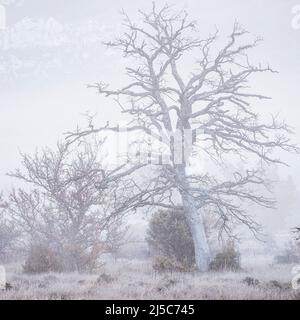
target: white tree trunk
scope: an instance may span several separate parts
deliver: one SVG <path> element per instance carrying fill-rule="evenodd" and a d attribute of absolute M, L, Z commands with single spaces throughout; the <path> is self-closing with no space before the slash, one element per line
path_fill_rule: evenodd
<path fill-rule="evenodd" d="M 195 260 L 197 268 L 200 272 L 204 272 L 208 271 L 210 260 L 210 252 L 206 234 L 203 218 L 200 213 L 195 206 L 194 201 L 191 196 L 187 195 L 182 195 L 184 211 L 193 239 L 195 252 Z"/>
<path fill-rule="evenodd" d="M 210 251 L 206 234 L 203 217 L 199 209 L 197 209 L 194 199 L 189 192 L 189 184 L 186 178 L 185 165 L 177 167 L 177 178 L 180 182 L 182 188 L 180 192 L 181 194 L 183 208 L 192 236 L 194 245 L 195 253 L 195 260 L 197 269 L 201 272 L 205 272 L 208 271 L 210 260 Z"/>

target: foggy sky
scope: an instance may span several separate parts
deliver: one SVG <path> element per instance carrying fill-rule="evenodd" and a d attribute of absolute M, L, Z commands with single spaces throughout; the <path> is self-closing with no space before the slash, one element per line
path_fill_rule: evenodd
<path fill-rule="evenodd" d="M 150 1 L 143 1 L 59 0 L 16 0 L 6 6 L 7 18 L 7 31 L 13 30 L 20 37 L 9 40 L 9 48 L 0 42 L 0 64 L 6 68 L 0 67 L 0 189 L 8 187 L 11 182 L 4 174 L 19 165 L 19 150 L 31 152 L 40 146 L 53 145 L 66 131 L 74 129 L 78 123 L 83 122 L 82 114 L 89 110 L 93 113 L 98 112 L 100 119 L 121 120 L 112 103 L 100 97 L 91 89 L 86 89 L 86 84 L 101 81 L 109 82 L 116 86 L 122 82 L 123 61 L 102 47 L 101 41 L 112 37 L 121 30 L 121 20 L 120 11 L 122 7 L 135 21 L 138 7 L 145 10 L 150 8 Z M 292 7 L 300 2 L 288 0 L 253 0 L 249 1 L 231 0 L 224 1 L 218 0 L 203 1 L 195 0 L 172 1 L 178 9 L 185 8 L 199 23 L 200 31 L 204 37 L 218 28 L 222 36 L 227 36 L 232 29 L 235 19 L 254 35 L 258 35 L 264 37 L 264 42 L 250 54 L 261 63 L 269 63 L 279 74 L 262 76 L 252 85 L 274 100 L 262 103 L 262 112 L 275 114 L 279 112 L 282 118 L 295 128 L 296 135 L 295 140 L 300 141 L 300 109 L 298 104 L 300 95 L 299 85 L 300 75 L 300 31 L 292 28 Z M 298 156 L 284 155 L 285 159 L 289 162 L 290 168 L 282 170 L 282 175 L 291 175 L 300 185 L 300 169 Z M 50 34 L 46 36 L 48 43 L 44 43 L 36 29 L 46 27 Z M 54 38 L 58 34 L 65 34 L 67 29 L 68 40 Z"/>

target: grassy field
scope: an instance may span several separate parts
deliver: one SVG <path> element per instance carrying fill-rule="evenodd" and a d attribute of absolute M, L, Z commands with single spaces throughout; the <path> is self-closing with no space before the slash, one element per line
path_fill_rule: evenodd
<path fill-rule="evenodd" d="M 268 264 L 264 266 L 249 266 L 248 270 L 236 273 L 230 272 L 218 273 L 210 272 L 205 274 L 193 273 L 174 273 L 156 274 L 151 267 L 151 261 L 131 260 L 122 259 L 122 260 L 107 262 L 103 267 L 93 274 L 80 274 L 76 273 L 62 274 L 24 275 L 21 265 L 13 265 L 7 266 L 7 280 L 13 288 L 7 291 L 0 291 L 0 299 L 46 299 L 65 300 L 74 299 L 173 299 L 235 299 L 300 299 L 300 292 L 292 289 L 291 282 L 293 276 L 291 272 L 293 265 L 276 265 Z"/>

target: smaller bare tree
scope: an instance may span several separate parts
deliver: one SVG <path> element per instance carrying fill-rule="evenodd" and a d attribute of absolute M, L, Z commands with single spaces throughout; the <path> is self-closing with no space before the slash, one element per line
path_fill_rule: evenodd
<path fill-rule="evenodd" d="M 80 270 L 94 265 L 101 254 L 119 246 L 124 238 L 127 229 L 122 222 L 123 215 L 126 211 L 120 209 L 119 199 L 123 199 L 117 195 L 124 192 L 124 185 L 117 169 L 109 171 L 104 168 L 101 156 L 103 141 L 93 140 L 93 144 L 86 140 L 75 146 L 65 143 L 58 143 L 56 150 L 46 149 L 33 155 L 22 154 L 23 170 L 18 170 L 8 175 L 26 183 L 30 188 L 14 190 L 10 193 L 7 211 L 11 220 L 19 227 L 27 246 L 34 244 L 45 244 L 53 250 L 61 259 L 66 270 Z"/>

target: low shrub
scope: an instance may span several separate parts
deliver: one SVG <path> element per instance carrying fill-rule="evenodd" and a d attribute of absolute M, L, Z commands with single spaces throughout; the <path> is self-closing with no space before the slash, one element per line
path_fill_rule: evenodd
<path fill-rule="evenodd" d="M 115 279 L 114 277 L 109 274 L 103 273 L 98 277 L 97 282 L 99 284 L 105 283 L 107 284 L 112 283 Z"/>
<path fill-rule="evenodd" d="M 187 272 L 191 271 L 191 267 L 189 265 L 185 264 L 182 263 L 175 259 L 172 259 L 168 257 L 164 256 L 156 256 L 153 261 L 153 265 L 152 265 L 154 270 L 161 273 L 164 272 Z"/>
<path fill-rule="evenodd" d="M 30 274 L 35 274 L 51 272 L 61 272 L 63 268 L 62 267 L 62 263 L 56 254 L 48 247 L 44 245 L 32 245 L 29 250 L 27 258 L 23 267 L 24 272 Z"/>
<path fill-rule="evenodd" d="M 249 286 L 258 286 L 260 284 L 259 280 L 252 277 L 247 277 L 243 279 L 243 283 L 247 284 Z"/>
<path fill-rule="evenodd" d="M 212 271 L 236 271 L 241 270 L 240 261 L 240 255 L 235 248 L 234 244 L 233 243 L 229 243 L 224 247 L 222 252 L 218 253 L 215 257 L 211 262 L 209 268 Z"/>

